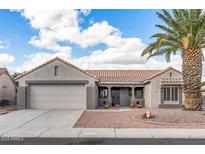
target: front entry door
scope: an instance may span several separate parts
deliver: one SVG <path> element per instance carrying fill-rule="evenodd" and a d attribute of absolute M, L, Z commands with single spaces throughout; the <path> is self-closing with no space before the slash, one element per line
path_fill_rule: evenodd
<path fill-rule="evenodd" d="M 112 106 L 120 105 L 120 89 L 112 89 Z"/>

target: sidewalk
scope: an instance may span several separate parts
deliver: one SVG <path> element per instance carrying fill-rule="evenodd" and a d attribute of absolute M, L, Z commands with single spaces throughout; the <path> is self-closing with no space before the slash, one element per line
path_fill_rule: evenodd
<path fill-rule="evenodd" d="M 53 128 L 45 130 L 39 131 L 33 135 L 32 130 L 30 135 L 29 136 L 29 132 L 24 133 L 16 131 L 13 134 L 12 132 L 4 134 L 4 135 L 0 137 L 23 137 L 50 138 L 181 138 L 185 139 L 192 138 L 196 138 L 205 139 L 205 129 L 135 129 L 131 128 L 126 129 L 110 128 Z"/>
<path fill-rule="evenodd" d="M 126 129 L 104 128 L 83 128 L 81 129 L 77 128 L 73 128 L 69 130 L 72 137 L 83 138 L 205 138 L 205 129 L 135 129 L 131 128 Z M 59 134 L 51 133 L 53 131 L 50 131 L 49 135 L 45 135 L 49 133 L 44 132 L 40 137 L 63 137 L 64 132 L 60 132 L 63 134 Z"/>

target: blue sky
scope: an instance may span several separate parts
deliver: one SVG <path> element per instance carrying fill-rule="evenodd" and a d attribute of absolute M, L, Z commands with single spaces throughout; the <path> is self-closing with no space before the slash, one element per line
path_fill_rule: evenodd
<path fill-rule="evenodd" d="M 91 24 L 90 21 L 96 22 L 100 22 L 105 20 L 111 25 L 119 29 L 124 37 L 137 37 L 141 38 L 144 43 L 148 43 L 151 41 L 149 37 L 158 30 L 154 27 L 155 24 L 160 22 L 155 12 L 160 10 L 92 10 L 89 15 L 83 18 L 83 22 L 81 24 L 82 29 L 88 28 Z M 28 43 L 30 39 L 34 36 L 38 34 L 38 30 L 32 28 L 30 24 L 28 19 L 26 19 L 22 16 L 20 12 L 18 12 L 7 10 L 0 10 L 0 40 L 4 42 L 9 42 L 8 48 L 4 49 L 0 49 L 0 53 L 4 52 L 14 56 L 15 57 L 15 61 L 12 65 L 15 67 L 22 65 L 25 58 L 25 55 L 29 55 L 33 53 L 39 52 L 43 50 L 49 52 L 48 50 L 42 48 L 38 48 Z M 72 56 L 76 58 L 90 54 L 93 50 L 106 48 L 105 45 L 101 44 L 87 48 L 81 49 L 79 45 L 72 44 L 73 51 L 72 52 Z"/>
<path fill-rule="evenodd" d="M 161 10 L 0 10 L 0 67 L 8 67 L 10 72 L 20 72 L 28 70 L 56 56 L 58 56 L 84 69 L 163 69 L 169 66 L 176 67 L 177 69 L 181 69 L 181 57 L 178 55 L 172 57 L 172 63 L 167 63 L 163 56 L 152 58 L 148 60 L 140 55 L 143 50 L 151 41 L 150 36 L 159 31 L 154 25 L 161 23 L 155 12 Z"/>

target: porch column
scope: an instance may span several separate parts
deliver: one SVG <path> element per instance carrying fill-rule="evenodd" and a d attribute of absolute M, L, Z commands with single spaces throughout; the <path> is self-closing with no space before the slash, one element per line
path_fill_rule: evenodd
<path fill-rule="evenodd" d="M 136 87 L 132 86 L 132 94 L 131 99 L 135 99 L 135 90 L 134 92 L 135 88 Z"/>
<path fill-rule="evenodd" d="M 183 91 L 183 85 L 180 85 L 179 88 L 179 104 L 182 105 L 183 104 L 182 100 L 183 101 L 182 99 Z"/>
<path fill-rule="evenodd" d="M 108 88 L 108 99 L 109 103 L 112 103 L 111 92 L 111 86 L 106 87 Z"/>
<path fill-rule="evenodd" d="M 161 85 L 161 90 L 160 95 L 161 93 L 160 97 L 161 95 L 161 104 L 164 104 L 164 90 L 165 86 L 163 85 Z"/>

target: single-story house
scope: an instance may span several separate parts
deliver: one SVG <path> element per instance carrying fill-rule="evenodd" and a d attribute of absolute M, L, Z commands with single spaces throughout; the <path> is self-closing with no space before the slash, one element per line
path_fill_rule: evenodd
<path fill-rule="evenodd" d="M 14 103 L 15 103 L 16 91 L 15 81 L 14 80 L 10 75 L 7 69 L 5 68 L 0 68 L 0 103 L 1 107 L 3 105 L 8 105 Z"/>
<path fill-rule="evenodd" d="M 171 67 L 163 70 L 83 70 L 57 57 L 41 65 L 16 77 L 15 79 L 19 86 L 17 92 L 17 103 L 18 108 L 45 109 L 94 109 L 99 107 L 106 103 L 112 103 L 113 106 L 129 106 L 130 101 L 134 99 L 143 106 L 148 108 L 169 107 L 178 107 L 182 106 L 183 98 L 183 88 L 182 73 L 179 71 Z"/>

